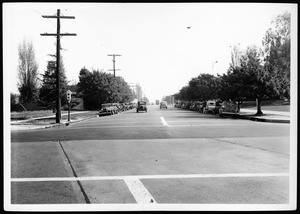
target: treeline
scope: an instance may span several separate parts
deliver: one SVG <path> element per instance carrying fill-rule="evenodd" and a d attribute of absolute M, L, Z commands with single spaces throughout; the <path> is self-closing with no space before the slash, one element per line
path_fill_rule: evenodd
<path fill-rule="evenodd" d="M 19 77 L 18 88 L 21 95 L 13 94 L 11 92 L 11 111 L 19 111 L 28 110 L 23 106 L 30 106 L 29 110 L 54 109 L 56 108 L 57 93 L 56 90 L 57 85 L 56 70 L 56 60 L 48 61 L 46 69 L 40 78 L 38 71 L 38 65 L 35 59 L 35 54 L 32 42 L 24 40 L 22 44 L 19 45 L 18 50 L 19 57 L 18 76 Z M 91 73 L 87 68 L 82 68 L 79 73 L 79 83 L 72 88 L 76 88 L 77 97 L 82 98 L 84 103 L 84 109 L 89 110 L 94 110 L 99 109 L 102 103 L 111 102 L 113 103 L 118 102 L 129 102 L 138 97 L 135 93 L 125 81 L 122 77 L 115 77 L 111 74 L 108 74 L 94 69 Z M 60 97 L 62 110 L 63 109 L 68 107 L 66 98 L 67 91 L 70 87 L 65 74 L 66 73 L 63 62 L 63 58 L 61 56 L 60 63 Z M 71 103 L 71 108 L 74 103 Z"/>
<path fill-rule="evenodd" d="M 205 101 L 211 99 L 231 100 L 238 101 L 240 105 L 244 100 L 249 100 L 256 99 L 258 104 L 257 107 L 257 114 L 262 114 L 261 107 L 261 102 L 266 99 L 272 98 L 283 99 L 290 99 L 290 13 L 286 13 L 277 17 L 271 24 L 275 27 L 268 29 L 262 42 L 262 49 L 254 46 L 249 47 L 243 52 L 239 52 L 238 59 L 232 54 L 232 63 L 225 74 L 216 76 L 206 73 L 201 74 L 191 79 L 187 86 L 182 87 L 180 91 L 174 95 L 175 100 L 194 101 Z"/>

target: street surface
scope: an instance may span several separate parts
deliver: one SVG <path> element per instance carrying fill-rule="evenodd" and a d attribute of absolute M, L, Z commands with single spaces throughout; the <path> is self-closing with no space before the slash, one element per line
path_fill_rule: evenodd
<path fill-rule="evenodd" d="M 290 152 L 289 124 L 265 123 L 246 120 L 227 118 L 221 118 L 215 115 L 206 114 L 170 107 L 166 110 L 160 110 L 158 106 L 148 106 L 148 112 L 136 113 L 135 109 L 115 115 L 90 119 L 82 122 L 48 129 L 17 131 L 11 131 L 11 204 L 116 204 L 138 204 L 142 203 L 165 204 L 289 204 L 289 182 Z"/>

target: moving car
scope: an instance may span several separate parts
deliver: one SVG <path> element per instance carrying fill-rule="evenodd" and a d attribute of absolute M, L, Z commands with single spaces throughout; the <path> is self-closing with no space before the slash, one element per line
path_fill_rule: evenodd
<path fill-rule="evenodd" d="M 221 108 L 219 110 L 219 114 L 221 118 L 224 114 L 238 114 L 240 112 L 238 106 L 237 102 L 231 101 L 225 101 L 221 104 Z"/>
<path fill-rule="evenodd" d="M 160 104 L 160 109 L 164 108 L 167 109 L 167 102 L 165 101 L 161 101 Z"/>
<path fill-rule="evenodd" d="M 145 101 L 139 101 L 137 105 L 137 110 L 136 110 L 138 114 L 139 112 L 140 111 L 146 111 L 147 113 L 147 105 Z"/>

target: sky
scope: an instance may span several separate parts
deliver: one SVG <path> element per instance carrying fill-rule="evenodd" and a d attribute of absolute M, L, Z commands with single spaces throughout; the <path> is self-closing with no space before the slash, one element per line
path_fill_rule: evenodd
<path fill-rule="evenodd" d="M 90 70 L 101 70 L 110 74 L 113 66 L 112 57 L 108 54 L 120 54 L 116 59 L 116 76 L 122 76 L 129 85 L 140 84 L 145 96 L 152 102 L 165 96 L 175 94 L 193 78 L 203 73 L 209 73 L 214 75 L 225 73 L 229 67 L 232 45 L 239 45 L 241 50 L 253 45 L 260 47 L 263 38 L 272 21 L 276 16 L 285 12 L 295 13 L 297 5 L 293 4 L 257 3 L 103 3 L 3 3 L 3 45 L 4 79 L 9 82 L 9 92 L 18 93 L 17 84 L 18 46 L 25 39 L 33 42 L 37 62 L 39 66 L 39 74 L 44 74 L 48 60 L 54 60 L 49 54 L 56 54 L 56 36 L 41 36 L 40 33 L 56 33 L 56 19 L 43 18 L 42 15 L 56 15 L 58 8 L 63 16 L 75 16 L 75 19 L 61 19 L 61 33 L 74 33 L 78 35 L 61 37 L 62 55 L 67 78 L 71 85 L 79 82 L 79 70 L 84 67 Z"/>

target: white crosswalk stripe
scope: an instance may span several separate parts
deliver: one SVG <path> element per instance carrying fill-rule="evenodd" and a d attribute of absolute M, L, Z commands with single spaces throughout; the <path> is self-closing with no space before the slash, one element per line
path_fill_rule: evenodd
<path fill-rule="evenodd" d="M 137 203 L 141 204 L 150 203 L 157 203 L 154 199 L 152 195 L 149 192 L 144 186 L 140 180 L 138 179 L 134 179 L 130 178 L 132 179 L 124 179 L 124 180 L 128 187 L 130 191 L 134 197 L 136 199 Z"/>

